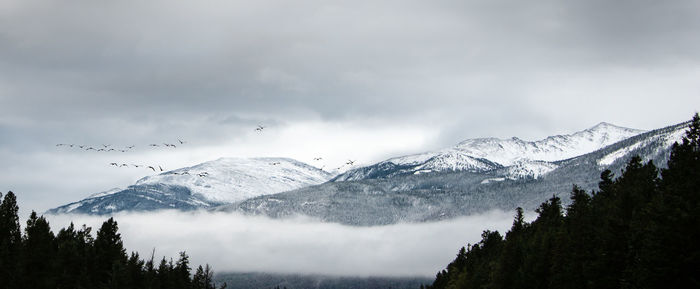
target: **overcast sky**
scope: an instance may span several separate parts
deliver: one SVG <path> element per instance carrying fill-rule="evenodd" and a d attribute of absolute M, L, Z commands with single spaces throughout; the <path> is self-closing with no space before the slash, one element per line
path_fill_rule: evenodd
<path fill-rule="evenodd" d="M 18 194 L 21 208 L 43 211 L 113 187 L 125 187 L 149 172 L 138 170 L 114 170 L 109 162 L 154 163 L 172 169 L 222 157 L 283 156 L 311 163 L 314 157 L 322 156 L 331 167 L 350 159 L 366 164 L 392 156 L 450 146 L 466 138 L 493 136 L 533 139 L 585 129 L 603 121 L 634 128 L 652 129 L 688 120 L 700 105 L 700 1 L 589 0 L 573 1 L 407 1 L 312 1 L 188 1 L 0 0 L 0 191 L 13 190 Z M 54 146 L 58 143 L 123 146 L 138 145 L 128 153 L 93 153 Z M 180 138 L 188 143 L 175 149 L 147 149 L 149 143 L 175 143 Z M 259 123 L 268 127 L 261 134 L 253 130 Z"/>

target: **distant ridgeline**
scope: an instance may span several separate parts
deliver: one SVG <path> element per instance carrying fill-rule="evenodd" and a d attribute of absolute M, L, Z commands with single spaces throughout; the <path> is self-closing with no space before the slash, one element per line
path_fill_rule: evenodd
<path fill-rule="evenodd" d="M 92 237 L 91 228 L 84 225 L 77 231 L 72 224 L 54 235 L 47 220 L 33 212 L 28 220 L 23 235 L 20 229 L 16 197 L 12 192 L 8 192 L 0 204 L 0 289 L 23 288 L 33 289 L 48 288 L 151 288 L 214 289 L 213 272 L 208 265 L 199 267 L 191 278 L 189 259 L 185 252 L 181 252 L 177 262 L 167 261 L 164 257 L 157 265 L 152 255 L 149 261 L 142 260 L 137 253 L 133 252 L 128 256 L 122 242 L 116 221 L 112 218 L 105 221 L 97 232 L 96 237 Z"/>
<path fill-rule="evenodd" d="M 84 214 L 109 215 L 120 211 L 147 212 L 166 209 L 185 210 L 201 209 L 285 218 L 303 215 L 322 221 L 361 226 L 383 225 L 400 223 L 437 221 L 494 210 L 514 210 L 517 206 L 532 211 L 545 199 L 555 194 L 561 197 L 564 206 L 570 201 L 564 196 L 573 182 L 587 191 L 597 188 L 596 178 L 606 169 L 618 173 L 633 155 L 639 155 L 643 161 L 653 160 L 657 164 L 665 164 L 673 143 L 682 139 L 688 122 L 646 132 L 602 123 L 588 129 L 571 134 L 551 136 L 537 141 L 526 141 L 516 138 L 507 139 L 483 138 L 466 140 L 455 146 L 435 151 L 396 157 L 368 166 L 358 167 L 336 176 L 313 166 L 295 160 L 283 158 L 255 158 L 249 159 L 225 158 L 145 177 L 125 189 L 111 189 L 50 210 L 49 214 Z"/>
<path fill-rule="evenodd" d="M 570 194 L 571 203 L 563 209 L 560 198 L 555 196 L 539 206 L 537 219 L 530 223 L 523 222 L 523 210 L 518 207 L 513 225 L 504 237 L 498 232 L 484 231 L 480 242 L 459 250 L 456 259 L 437 275 L 432 285 L 424 286 L 431 289 L 452 288 L 698 288 L 700 284 L 700 155 L 700 119 L 696 113 L 682 142 L 673 146 L 665 169 L 659 169 L 650 161 L 645 163 L 638 157 L 632 158 L 617 179 L 609 169 L 603 172 L 597 189 L 589 194 L 575 185 Z"/>

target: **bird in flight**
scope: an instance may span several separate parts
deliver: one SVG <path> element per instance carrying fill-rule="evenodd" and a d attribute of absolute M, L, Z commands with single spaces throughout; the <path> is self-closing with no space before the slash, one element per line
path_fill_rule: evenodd
<path fill-rule="evenodd" d="M 323 159 L 322 157 L 316 157 L 312 159 L 315 161 L 319 161 Z"/>
<path fill-rule="evenodd" d="M 105 148 L 109 147 L 110 146 L 112 145 L 108 144 L 104 145 L 106 144 L 101 145 Z"/>
<path fill-rule="evenodd" d="M 141 167 L 142 165 L 133 164 L 131 165 L 137 168 Z"/>
<path fill-rule="evenodd" d="M 131 146 L 127 146 L 127 149 L 132 149 L 136 146 L 132 145 Z"/>
<path fill-rule="evenodd" d="M 282 163 L 279 162 L 271 162 L 270 165 L 278 165 Z"/>
<path fill-rule="evenodd" d="M 120 167 L 128 167 L 128 165 L 126 164 L 121 164 Z"/>
<path fill-rule="evenodd" d="M 161 172 L 165 170 L 159 165 L 160 166 L 158 166 Z"/>
<path fill-rule="evenodd" d="M 149 168 L 153 170 L 155 172 L 156 171 L 154 167 L 153 166 L 149 166 L 146 168 Z"/>
<path fill-rule="evenodd" d="M 113 166 L 117 167 L 119 165 L 116 163 L 110 163 L 111 166 Z"/>
<path fill-rule="evenodd" d="M 208 172 L 200 172 L 202 173 L 198 173 L 197 176 L 201 177 L 205 177 L 208 176 Z"/>
<path fill-rule="evenodd" d="M 181 141 L 183 140 L 178 139 L 178 141 L 181 145 L 185 143 L 187 142 L 185 141 Z"/>
<path fill-rule="evenodd" d="M 348 160 L 346 163 L 346 164 L 351 166 L 354 165 L 355 161 L 353 160 Z"/>
<path fill-rule="evenodd" d="M 159 145 L 155 144 L 149 144 L 149 146 L 156 147 L 160 146 Z"/>
<path fill-rule="evenodd" d="M 263 132 L 261 131 L 266 127 L 262 125 L 258 125 L 256 129 L 255 127 L 255 131 L 259 132 Z"/>

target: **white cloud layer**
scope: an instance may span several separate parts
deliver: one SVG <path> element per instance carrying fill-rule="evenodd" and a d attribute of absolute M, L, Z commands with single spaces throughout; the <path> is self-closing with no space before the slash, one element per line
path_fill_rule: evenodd
<path fill-rule="evenodd" d="M 136 251 L 147 259 L 155 247 L 157 258 L 164 256 L 176 258 L 179 251 L 185 250 L 191 258 L 192 265 L 208 263 L 218 272 L 267 272 L 338 275 L 343 276 L 433 276 L 452 260 L 460 247 L 479 241 L 482 230 L 497 230 L 503 233 L 512 225 L 513 212 L 492 211 L 484 214 L 437 222 L 405 224 L 371 227 L 355 227 L 317 221 L 304 218 L 281 220 L 224 213 L 163 211 L 158 213 L 135 214 L 123 213 L 115 216 L 127 251 Z M 71 223 L 91 225 L 95 233 L 106 217 L 75 215 L 48 215 L 48 219 L 54 231 Z"/>

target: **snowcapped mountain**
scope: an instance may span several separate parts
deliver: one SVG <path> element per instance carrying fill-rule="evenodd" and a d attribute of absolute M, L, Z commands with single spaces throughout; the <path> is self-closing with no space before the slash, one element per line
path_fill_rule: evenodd
<path fill-rule="evenodd" d="M 529 210 L 536 208 L 541 202 L 554 194 L 560 196 L 565 204 L 573 183 L 587 190 L 595 189 L 601 172 L 607 168 L 617 174 L 633 155 L 640 155 L 645 161 L 652 160 L 658 165 L 665 164 L 672 144 L 683 138 L 688 122 L 647 132 L 617 127 L 603 122 L 592 128 L 569 135 L 550 137 L 539 141 L 529 142 L 514 138 L 502 140 L 493 138 L 468 140 L 445 150 L 395 158 L 370 166 L 349 171 L 328 182 L 332 175 L 316 168 L 290 159 L 270 158 L 242 159 L 221 159 L 144 178 L 123 190 L 114 189 L 94 195 L 84 200 L 53 209 L 48 213 L 70 213 L 107 214 L 122 210 L 143 211 L 171 208 L 183 210 L 207 208 L 280 218 L 298 215 L 306 215 L 324 221 L 363 226 L 391 224 L 399 222 L 416 222 L 431 221 L 478 213 L 494 209 L 511 210 L 519 206 Z"/>
<path fill-rule="evenodd" d="M 150 210 L 172 208 L 186 210 L 228 204 L 263 195 L 277 193 L 322 183 L 330 179 L 332 175 L 315 167 L 287 158 L 222 158 L 193 166 L 165 172 L 158 175 L 144 177 L 126 189 L 113 189 L 105 192 L 94 194 L 83 200 L 50 210 L 49 213 L 78 213 L 105 214 L 125 210 Z"/>
<path fill-rule="evenodd" d="M 208 202 L 217 203 L 232 203 L 261 195 L 281 192 L 327 181 L 331 177 L 329 173 L 292 159 L 284 158 L 222 158 L 217 160 L 171 171 L 157 175 L 145 177 L 137 181 L 135 185 L 160 184 L 176 185 L 189 188 L 193 194 L 199 196 Z"/>
<path fill-rule="evenodd" d="M 568 135 L 551 136 L 537 141 L 525 141 L 515 137 L 504 140 L 491 138 L 466 140 L 459 144 L 453 149 L 467 155 L 491 160 L 504 166 L 510 166 L 521 160 L 545 161 L 549 162 L 571 158 L 591 152 L 644 132 L 645 131 L 616 126 L 608 123 L 603 122 L 591 128 Z"/>
<path fill-rule="evenodd" d="M 594 127 L 568 135 L 561 135 L 553 136 L 537 141 L 525 141 L 515 137 L 510 139 L 482 138 L 466 140 L 453 147 L 438 151 L 405 156 L 390 159 L 371 166 L 360 168 L 343 173 L 333 179 L 333 181 L 343 181 L 390 177 L 402 175 L 432 172 L 457 171 L 484 172 L 513 166 L 511 176 L 530 177 L 536 178 L 557 167 L 550 162 L 571 158 L 585 154 L 639 134 L 644 131 L 616 126 L 608 123 L 602 122 Z"/>
<path fill-rule="evenodd" d="M 330 182 L 272 195 L 259 196 L 242 202 L 215 208 L 222 211 L 235 211 L 278 218 L 299 215 L 306 215 L 323 221 L 365 226 L 382 225 L 403 222 L 418 222 L 438 220 L 479 213 L 494 209 L 512 210 L 519 206 L 531 211 L 552 195 L 558 195 L 564 204 L 568 204 L 572 185 L 576 184 L 588 191 L 596 189 L 602 170 L 609 169 L 617 176 L 632 156 L 639 155 L 645 161 L 652 161 L 662 168 L 666 163 L 673 143 L 681 141 L 688 126 L 688 122 L 624 138 L 618 133 L 611 133 L 608 129 L 612 126 L 604 124 L 568 137 L 562 136 L 548 138 L 536 144 L 538 149 L 529 150 L 531 156 L 537 156 L 540 151 L 554 151 L 557 158 L 568 157 L 568 151 L 575 151 L 554 144 L 575 144 L 579 152 L 589 149 L 592 144 L 596 145 L 623 138 L 617 142 L 585 154 L 556 161 L 537 160 L 519 159 L 506 162 L 509 158 L 503 157 L 501 161 L 509 165 L 486 171 L 474 170 L 421 172 L 413 169 L 430 161 L 436 155 L 426 154 L 397 158 L 405 161 L 386 161 L 370 167 L 348 172 L 347 177 L 355 180 Z M 640 131 L 613 128 L 613 132 L 637 133 Z M 496 140 L 499 145 L 512 140 Z M 487 152 L 483 146 L 476 146 Z M 403 170 L 409 173 L 395 173 Z"/>

